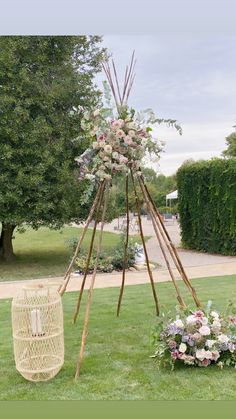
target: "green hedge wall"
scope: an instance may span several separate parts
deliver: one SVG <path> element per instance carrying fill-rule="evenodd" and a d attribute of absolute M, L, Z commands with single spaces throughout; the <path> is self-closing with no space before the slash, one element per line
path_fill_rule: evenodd
<path fill-rule="evenodd" d="M 185 164 L 178 170 L 177 175 L 178 198 L 182 241 L 186 247 L 212 253 L 220 253 L 226 255 L 236 255 L 236 158 L 226 160 L 217 158 L 207 161 L 189 162 Z"/>

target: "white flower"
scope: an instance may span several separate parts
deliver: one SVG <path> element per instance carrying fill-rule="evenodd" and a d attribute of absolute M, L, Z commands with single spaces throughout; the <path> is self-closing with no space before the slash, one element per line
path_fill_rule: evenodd
<path fill-rule="evenodd" d="M 185 353 L 187 349 L 187 345 L 185 343 L 181 343 L 179 347 L 179 352 L 184 353 Z"/>
<path fill-rule="evenodd" d="M 219 314 L 215 311 L 211 311 L 210 315 L 215 319 L 218 320 L 219 318 Z"/>
<path fill-rule="evenodd" d="M 93 142 L 92 145 L 93 148 L 95 149 L 99 147 L 100 146 L 98 142 Z"/>
<path fill-rule="evenodd" d="M 198 319 L 193 315 L 189 315 L 186 319 L 187 324 L 195 324 Z"/>
<path fill-rule="evenodd" d="M 218 336 L 218 342 L 222 343 L 222 344 L 230 342 L 229 341 L 229 340 L 228 336 L 227 336 L 223 334 L 222 334 Z"/>
<path fill-rule="evenodd" d="M 200 360 L 201 361 L 203 361 L 205 358 L 205 352 L 207 352 L 203 349 L 198 349 L 196 352 L 196 358 Z"/>
<path fill-rule="evenodd" d="M 220 330 L 221 326 L 221 324 L 219 320 L 214 320 L 212 324 L 212 329 L 214 332 L 218 332 Z"/>
<path fill-rule="evenodd" d="M 112 148 L 111 145 L 105 145 L 104 147 L 104 151 L 109 154 L 112 152 Z"/>
<path fill-rule="evenodd" d="M 136 134 L 134 130 L 129 130 L 128 134 L 132 139 Z"/>
<path fill-rule="evenodd" d="M 131 122 L 127 124 L 127 128 L 131 130 L 132 130 L 137 128 L 137 125 L 133 122 Z"/>
<path fill-rule="evenodd" d="M 99 115 L 100 111 L 100 109 L 96 109 L 93 113 L 93 114 L 95 117 Z"/>
<path fill-rule="evenodd" d="M 216 350 L 215 350 L 213 351 L 212 352 L 212 358 L 215 362 L 220 356 L 220 353 Z"/>
<path fill-rule="evenodd" d="M 206 317 L 202 317 L 201 320 L 202 325 L 207 325 L 208 323 L 208 319 Z"/>
<path fill-rule="evenodd" d="M 208 340 L 207 339 L 206 344 L 208 347 L 208 348 L 212 348 L 216 341 L 217 340 Z"/>
<path fill-rule="evenodd" d="M 113 152 L 112 155 L 113 158 L 116 159 L 120 156 L 119 155 L 118 152 Z"/>
<path fill-rule="evenodd" d="M 173 322 L 174 323 L 176 327 L 180 328 L 184 328 L 184 325 L 181 319 L 178 319 Z"/>
<path fill-rule="evenodd" d="M 85 179 L 92 180 L 95 178 L 95 175 L 91 174 L 86 174 L 85 177 Z"/>
<path fill-rule="evenodd" d="M 212 352 L 208 350 L 209 351 L 205 351 L 205 358 L 211 360 L 212 358 Z"/>
<path fill-rule="evenodd" d="M 210 335 L 211 332 L 209 327 L 204 325 L 199 328 L 199 332 L 202 336 L 206 336 Z"/>

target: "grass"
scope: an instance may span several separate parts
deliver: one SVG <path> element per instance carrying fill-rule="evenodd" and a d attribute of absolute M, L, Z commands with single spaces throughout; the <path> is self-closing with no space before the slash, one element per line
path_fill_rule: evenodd
<path fill-rule="evenodd" d="M 59 276 L 63 275 L 69 262 L 71 254 L 71 249 L 68 241 L 74 237 L 79 237 L 82 231 L 82 228 L 70 227 L 66 227 L 60 230 L 51 230 L 47 228 L 41 228 L 37 231 L 28 228 L 25 233 L 16 232 L 13 242 L 14 250 L 16 257 L 14 261 L 8 262 L 0 262 L 0 281 L 19 280 L 34 278 Z M 103 243 L 104 249 L 113 247 L 119 242 L 119 235 L 114 233 L 104 232 Z M 93 231 L 89 229 L 86 234 L 83 245 L 84 248 L 87 248 Z M 139 238 L 134 238 L 139 242 Z"/>
<path fill-rule="evenodd" d="M 15 370 L 13 354 L 10 320 L 10 300 L 0 300 L 1 325 L 0 330 L 0 400 L 7 400 L 185 400 L 236 400 L 236 371 L 228 368 L 221 370 L 215 367 L 202 368 L 186 367 L 179 368 L 172 372 L 166 369 L 158 371 L 155 365 L 155 361 L 148 356 L 154 352 L 150 342 L 150 332 L 155 324 L 154 306 L 149 284 L 142 285 L 126 287 L 124 295 L 123 304 L 120 318 L 116 318 L 115 312 L 118 293 L 118 288 L 95 290 L 90 322 L 90 331 L 87 341 L 86 351 L 79 381 L 75 383 L 74 379 L 75 367 L 80 345 L 81 332 L 83 321 L 84 306 L 77 324 L 73 325 L 71 321 L 78 293 L 70 293 L 63 296 L 65 335 L 65 363 L 61 371 L 54 379 L 47 383 L 29 383 Z M 213 300 L 216 308 L 220 310 L 224 309 L 228 299 L 236 299 L 236 276 L 205 278 L 192 281 L 202 302 L 206 303 L 209 298 Z M 157 287 L 162 311 L 173 310 L 176 303 L 173 287 L 171 283 L 160 283 Z"/>

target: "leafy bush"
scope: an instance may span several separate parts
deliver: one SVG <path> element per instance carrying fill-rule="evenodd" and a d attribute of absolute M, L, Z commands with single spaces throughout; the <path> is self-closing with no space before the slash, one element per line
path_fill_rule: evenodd
<path fill-rule="evenodd" d="M 207 252 L 236 255 L 236 157 L 229 160 L 219 159 L 213 159 L 209 161 L 189 162 L 183 165 L 179 170 L 177 174 L 178 194 L 178 202 L 183 245 L 187 247 Z"/>
<path fill-rule="evenodd" d="M 114 247 L 108 250 L 101 252 L 99 259 L 97 270 L 99 272 L 110 272 L 114 270 L 123 270 L 124 254 L 124 248 L 125 234 L 121 234 L 118 244 Z M 129 238 L 129 242 L 127 256 L 128 254 L 126 268 L 134 267 L 135 261 L 135 257 L 139 250 L 136 244 L 132 238 Z M 82 273 L 85 271 L 87 256 L 87 251 L 81 249 L 77 258 L 76 261 L 77 270 Z M 96 247 L 92 253 L 89 265 L 89 273 L 92 273 L 93 271 L 96 259 Z M 69 245 L 74 251 L 78 241 L 78 238 L 74 237 L 75 238 L 70 239 Z"/>
<path fill-rule="evenodd" d="M 158 211 L 162 214 L 174 214 L 178 212 L 178 208 L 176 204 L 175 206 L 171 207 L 169 207 L 163 206 L 158 208 Z"/>

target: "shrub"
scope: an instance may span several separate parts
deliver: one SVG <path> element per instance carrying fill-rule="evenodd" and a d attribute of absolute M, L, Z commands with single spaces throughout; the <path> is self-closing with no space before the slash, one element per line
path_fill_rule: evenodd
<path fill-rule="evenodd" d="M 180 218 L 181 231 L 183 244 L 187 247 L 207 252 L 218 253 L 229 255 L 236 255 L 236 159 L 234 158 L 227 160 L 217 158 L 209 161 L 189 162 L 181 167 L 177 173 L 178 195 L 178 202 Z"/>
<path fill-rule="evenodd" d="M 124 248 L 125 234 L 121 234 L 118 244 L 114 247 L 108 250 L 101 252 L 98 263 L 97 271 L 104 272 L 110 272 L 114 270 L 123 270 L 124 254 Z M 135 256 L 139 251 L 133 239 L 129 237 L 129 242 L 127 255 L 128 255 L 126 267 L 127 268 L 134 266 L 135 262 Z M 81 249 L 76 260 L 77 269 L 81 274 L 85 271 L 87 256 L 88 252 L 83 249 Z M 96 259 L 96 247 L 92 253 L 89 265 L 89 273 L 92 273 L 93 271 Z M 72 249 L 74 251 L 78 241 L 78 238 L 74 237 L 69 240 L 69 245 Z"/>

